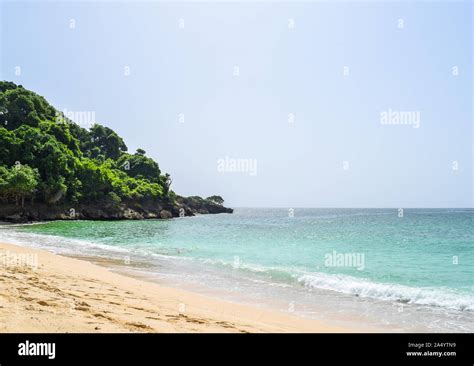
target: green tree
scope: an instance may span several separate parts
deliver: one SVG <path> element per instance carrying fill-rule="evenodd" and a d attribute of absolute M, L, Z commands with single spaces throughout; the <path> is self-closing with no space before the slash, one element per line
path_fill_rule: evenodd
<path fill-rule="evenodd" d="M 101 153 L 107 158 L 117 160 L 122 154 L 128 150 L 122 138 L 119 136 L 111 129 L 98 124 L 94 124 L 90 130 L 90 141 L 86 146 L 90 149 L 97 147 L 99 148 Z M 95 156 L 91 156 L 89 157 L 95 158 Z"/>
<path fill-rule="evenodd" d="M 30 196 L 32 197 L 38 184 L 38 179 L 39 175 L 37 170 L 32 168 L 27 165 L 16 165 L 11 168 L 8 173 L 6 177 L 6 190 L 8 195 L 15 197 L 15 203 L 17 206 L 20 198 L 22 207 L 24 206 L 24 201 L 25 197 Z"/>
<path fill-rule="evenodd" d="M 153 183 L 160 183 L 160 178 L 161 172 L 159 167 L 157 163 L 152 159 L 141 154 L 123 154 L 117 161 L 117 166 L 122 170 L 129 176 L 139 179 L 145 179 Z"/>
<path fill-rule="evenodd" d="M 16 136 L 15 131 L 10 131 L 4 128 L 5 127 L 0 127 L 0 165 L 9 166 L 13 165 L 16 161 L 20 159 L 20 154 L 21 148 L 24 142 Z"/>
<path fill-rule="evenodd" d="M 37 126 L 43 120 L 49 120 L 53 121 L 56 115 L 56 110 L 42 97 L 33 92 L 25 89 L 21 86 L 12 87 L 11 83 L 0 82 L 0 91 L 2 91 L 2 96 L 0 99 L 0 125 L 10 130 L 15 129 L 22 125 Z"/>
<path fill-rule="evenodd" d="M 9 184 L 9 171 L 6 167 L 2 166 L 0 166 L 0 198 L 4 203 L 8 201 L 8 196 L 9 190 L 8 192 Z"/>
<path fill-rule="evenodd" d="M 223 205 L 224 201 L 224 200 L 221 196 L 215 195 L 209 197 L 207 197 L 206 200 L 210 201 L 219 205 Z"/>

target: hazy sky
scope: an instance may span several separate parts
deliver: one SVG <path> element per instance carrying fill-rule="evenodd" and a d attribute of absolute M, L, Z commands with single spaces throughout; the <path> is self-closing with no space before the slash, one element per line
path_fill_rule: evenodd
<path fill-rule="evenodd" d="M 140 147 L 158 161 L 162 170 L 172 175 L 174 191 L 184 195 L 222 194 L 228 206 L 304 207 L 473 207 L 473 58 L 472 1 L 403 3 L 359 2 L 320 3 L 216 2 L 83 2 L 67 3 L 40 2 L 3 2 L 1 6 L 1 78 L 16 82 L 46 97 L 58 110 L 95 112 L 96 121 L 116 130 L 125 140 L 131 152 Z M 240 159 L 239 172 L 231 172 L 233 159 Z M 218 160 L 227 158 L 229 165 L 219 166 Z M 407 124 L 395 124 L 400 116 Z"/>

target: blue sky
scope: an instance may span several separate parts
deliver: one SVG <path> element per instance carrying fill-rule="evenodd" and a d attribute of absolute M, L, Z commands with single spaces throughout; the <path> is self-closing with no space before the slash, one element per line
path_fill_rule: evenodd
<path fill-rule="evenodd" d="M 44 96 L 58 109 L 72 111 L 94 111 L 97 122 L 115 129 L 125 140 L 131 152 L 140 147 L 158 161 L 162 170 L 173 175 L 173 190 L 184 195 L 222 194 L 229 206 L 285 207 L 473 207 L 473 183 L 472 2 L 300 2 L 224 2 L 73 2 L 2 2 L 1 15 L 1 78 L 18 83 Z M 226 157 L 256 162 L 256 173 L 219 171 L 217 161 Z M 380 114 L 389 110 L 419 117 L 419 128 L 410 125 L 382 124 Z M 21 68 L 20 76 L 14 73 L 17 66 Z"/>

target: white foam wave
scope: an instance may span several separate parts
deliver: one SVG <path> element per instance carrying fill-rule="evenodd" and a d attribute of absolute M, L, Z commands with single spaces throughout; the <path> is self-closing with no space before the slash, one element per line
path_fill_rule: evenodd
<path fill-rule="evenodd" d="M 6 230 L 2 230 L 0 233 L 0 241 L 26 246 L 43 249 L 46 249 L 59 254 L 88 254 L 84 252 L 85 247 L 120 253 L 126 253 L 131 251 L 126 248 L 96 243 L 88 241 L 61 237 L 59 236 L 30 233 Z"/>
<path fill-rule="evenodd" d="M 413 304 L 435 306 L 464 311 L 474 311 L 474 296 L 466 294 L 459 294 L 450 289 L 430 288 L 419 288 L 396 284 L 390 284 L 378 283 L 343 275 L 330 275 L 322 273 L 316 274 L 306 274 L 299 277 L 297 281 L 309 288 L 313 288 L 336 291 L 342 293 L 377 299 L 402 302 L 409 304 Z"/>
<path fill-rule="evenodd" d="M 48 250 L 56 254 L 75 255 L 81 255 L 107 257 L 119 256 L 120 259 L 125 255 L 130 255 L 146 258 L 154 258 L 162 260 L 182 260 L 189 258 L 174 256 L 176 255 L 158 253 L 134 246 L 135 247 L 126 247 L 115 245 L 111 245 L 79 239 L 67 238 L 60 236 L 34 233 L 11 230 L 0 230 L 0 242 L 8 243 Z"/>

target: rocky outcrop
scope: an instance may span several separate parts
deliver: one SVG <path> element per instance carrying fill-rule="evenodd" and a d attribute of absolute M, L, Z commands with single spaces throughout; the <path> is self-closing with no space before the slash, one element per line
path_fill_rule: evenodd
<path fill-rule="evenodd" d="M 6 204 L 0 203 L 0 221 L 4 221 L 22 223 L 26 222 L 60 220 L 131 220 L 154 219 L 169 219 L 174 217 L 187 216 L 193 216 L 197 214 L 233 213 L 233 210 L 201 198 L 194 195 L 194 197 L 177 197 L 176 202 L 169 204 L 157 202 L 139 203 L 134 202 L 114 204 L 107 202 L 102 202 L 91 204 L 70 205 L 40 204 L 29 204 L 25 202 L 25 207 L 17 206 L 13 204 Z"/>
<path fill-rule="evenodd" d="M 198 196 L 192 196 L 188 197 L 177 197 L 177 203 L 183 207 L 194 213 L 205 214 L 230 213 L 233 213 L 233 209 L 225 207 L 216 203 Z"/>

